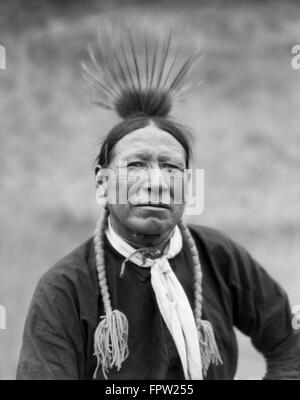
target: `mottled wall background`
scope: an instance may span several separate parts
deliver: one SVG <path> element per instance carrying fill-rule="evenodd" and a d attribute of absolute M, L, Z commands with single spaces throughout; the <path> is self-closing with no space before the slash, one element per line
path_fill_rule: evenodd
<path fill-rule="evenodd" d="M 5 46 L 7 54 L 7 70 L 0 70 L 0 133 L 1 137 L 0 174 L 0 304 L 6 307 L 7 330 L 0 330 L 0 379 L 14 379 L 24 321 L 37 280 L 56 261 L 92 235 L 97 215 L 97 208 L 94 201 L 93 162 L 98 149 L 97 142 L 118 119 L 115 115 L 90 104 L 84 91 L 79 63 L 86 55 L 86 44 L 94 41 L 98 15 L 115 10 L 133 16 L 138 23 L 142 16 L 149 27 L 157 17 L 171 12 L 190 24 L 190 41 L 203 40 L 205 56 L 199 71 L 204 83 L 192 92 L 174 111 L 176 118 L 192 128 L 196 137 L 195 166 L 205 169 L 205 212 L 193 221 L 220 229 L 245 246 L 287 290 L 292 305 L 300 304 L 300 206 L 300 161 L 299 110 L 300 72 L 291 68 L 291 47 L 300 43 L 300 4 L 296 2 L 259 1 L 255 2 L 215 1 L 152 1 L 149 7 L 146 1 L 53 1 L 0 0 L 0 44 Z M 259 379 L 264 371 L 263 359 L 251 346 L 248 339 L 239 334 L 240 358 L 238 378 Z"/>

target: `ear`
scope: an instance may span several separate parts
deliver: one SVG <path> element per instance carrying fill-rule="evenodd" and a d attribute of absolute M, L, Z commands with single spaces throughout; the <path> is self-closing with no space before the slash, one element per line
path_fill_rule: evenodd
<path fill-rule="evenodd" d="M 96 193 L 96 202 L 101 206 L 105 206 L 107 202 L 108 188 L 108 180 L 107 171 L 100 166 L 98 164 L 95 169 L 95 173 Z"/>

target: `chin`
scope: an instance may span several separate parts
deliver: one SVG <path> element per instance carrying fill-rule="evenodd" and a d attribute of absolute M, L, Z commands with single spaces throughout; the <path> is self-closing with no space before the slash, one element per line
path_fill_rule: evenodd
<path fill-rule="evenodd" d="M 136 217 L 130 218 L 128 222 L 128 226 L 133 232 L 152 235 L 157 234 L 161 234 L 172 228 L 176 225 L 176 222 L 169 219 L 165 219 L 158 216 L 148 216 L 143 218 L 141 217 Z"/>

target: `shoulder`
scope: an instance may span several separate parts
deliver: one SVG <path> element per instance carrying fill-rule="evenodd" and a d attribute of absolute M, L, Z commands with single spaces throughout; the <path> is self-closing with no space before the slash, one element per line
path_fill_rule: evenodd
<path fill-rule="evenodd" d="M 216 251 L 232 253 L 239 252 L 243 252 L 246 250 L 242 246 L 233 240 L 225 233 L 217 229 L 202 225 L 188 224 L 188 226 L 193 236 L 196 243 L 201 244 L 205 247 L 211 251 Z"/>
<path fill-rule="evenodd" d="M 189 224 L 189 227 L 199 250 L 209 262 L 210 267 L 214 269 L 217 274 L 221 274 L 228 281 L 244 288 L 249 288 L 253 283 L 257 284 L 264 281 L 269 281 L 270 278 L 264 269 L 254 257 L 241 245 L 232 239 L 226 234 L 216 229 L 204 226 Z"/>
<path fill-rule="evenodd" d="M 93 241 L 89 239 L 60 260 L 45 273 L 42 276 L 37 284 L 29 307 L 24 330 L 28 346 L 34 345 L 34 348 L 39 350 L 39 345 L 43 346 L 43 352 L 48 350 L 54 352 L 59 349 L 66 353 L 68 347 L 71 342 L 80 347 L 82 331 L 80 323 L 82 316 L 88 315 L 93 305 L 87 304 L 85 299 L 93 298 L 93 292 L 97 293 L 91 285 L 92 280 L 90 276 L 92 268 L 90 265 L 89 259 Z"/>
<path fill-rule="evenodd" d="M 73 250 L 57 262 L 47 271 L 43 274 L 38 283 L 37 288 L 37 292 L 51 293 L 53 294 L 58 292 L 69 291 L 70 294 L 75 291 L 83 284 L 92 280 L 91 276 L 94 272 L 90 261 L 94 259 L 93 254 L 93 239 L 89 237 L 89 239 Z"/>

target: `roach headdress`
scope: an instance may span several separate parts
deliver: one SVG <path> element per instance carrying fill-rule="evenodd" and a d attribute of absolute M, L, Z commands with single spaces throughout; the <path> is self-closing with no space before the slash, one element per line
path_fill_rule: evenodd
<path fill-rule="evenodd" d="M 99 26 L 98 43 L 97 49 L 89 47 L 90 63 L 83 63 L 84 76 L 92 90 L 94 102 L 102 107 L 116 111 L 121 118 L 126 118 L 136 114 L 144 114 L 148 116 L 159 116 L 164 117 L 169 115 L 173 102 L 182 98 L 183 93 L 197 83 L 194 73 L 196 64 L 200 59 L 200 51 L 195 48 L 187 52 L 186 47 L 175 29 L 171 28 L 162 30 L 158 28 L 157 37 L 137 28 L 133 29 L 123 21 L 117 21 L 113 24 L 104 23 Z"/>
<path fill-rule="evenodd" d="M 199 60 L 199 52 L 194 49 L 187 50 L 183 40 L 178 40 L 176 31 L 171 28 L 158 38 L 153 34 L 131 27 L 123 22 L 114 23 L 110 22 L 100 25 L 97 47 L 89 48 L 89 61 L 83 64 L 84 75 L 92 91 L 94 102 L 102 107 L 116 111 L 119 116 L 124 119 L 141 114 L 151 117 L 168 117 L 174 101 L 180 99 L 185 91 L 196 84 L 194 68 Z M 128 343 L 128 322 L 126 316 L 121 312 L 112 308 L 105 270 L 104 246 L 103 241 L 107 224 L 108 211 L 106 202 L 102 202 L 101 212 L 94 238 L 96 261 L 100 290 L 104 306 L 105 315 L 100 316 L 100 321 L 94 336 L 94 353 L 97 358 L 97 367 L 94 375 L 95 379 L 100 366 L 106 379 L 110 368 L 116 367 L 118 371 L 129 354 Z M 192 236 L 186 224 L 181 220 L 179 227 L 186 247 L 190 249 L 194 271 L 195 304 L 193 312 L 199 340 L 202 368 L 205 376 L 210 363 L 218 364 L 222 362 L 219 354 L 212 327 L 209 321 L 202 321 L 202 273 L 197 249 Z"/>

